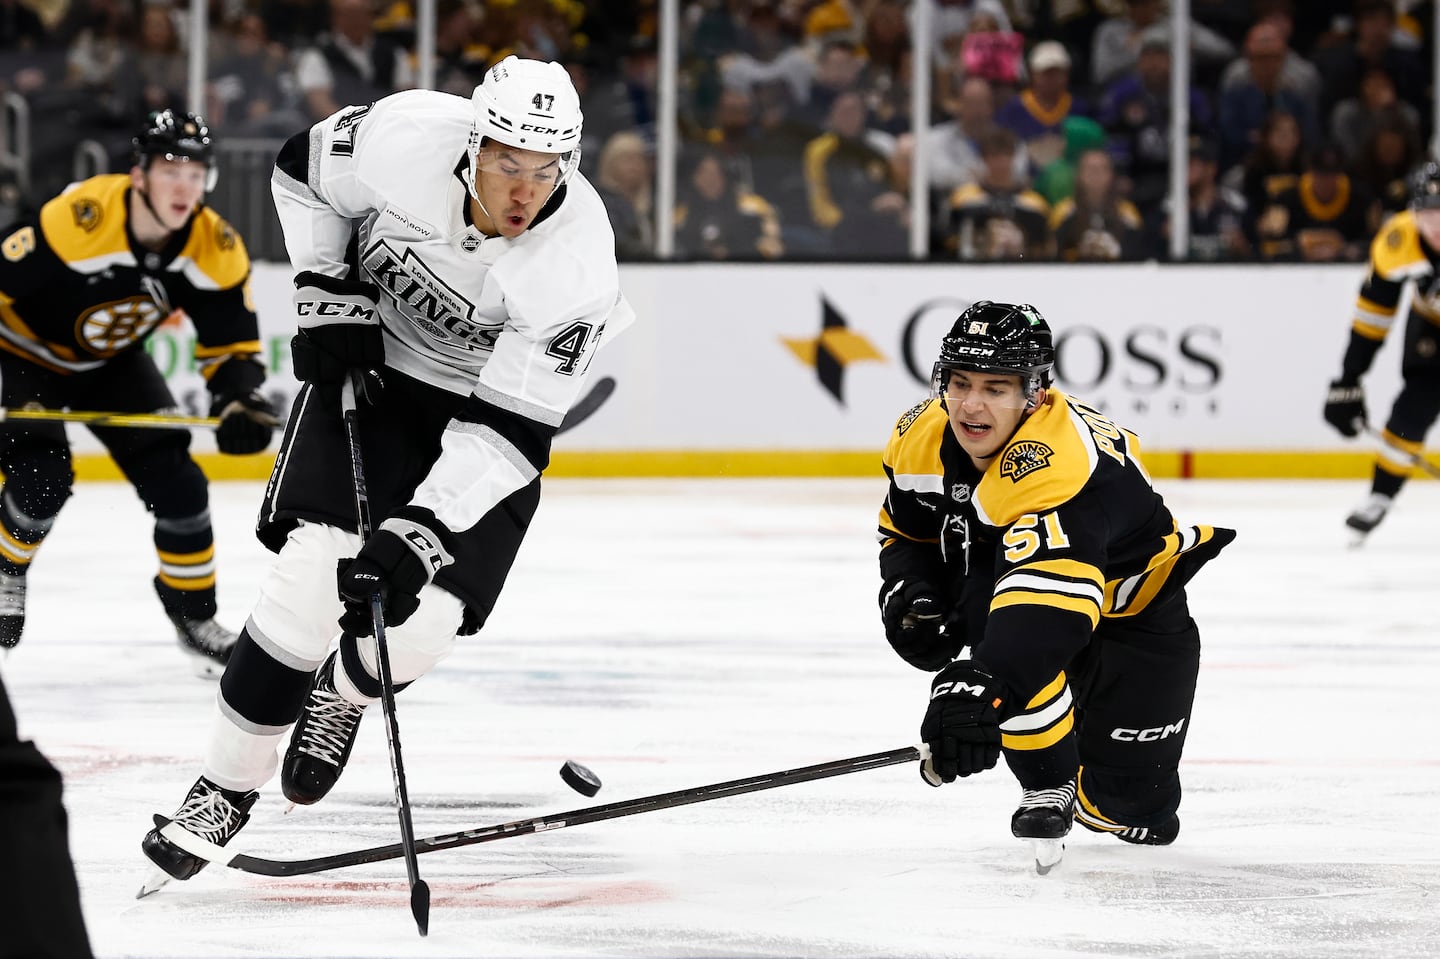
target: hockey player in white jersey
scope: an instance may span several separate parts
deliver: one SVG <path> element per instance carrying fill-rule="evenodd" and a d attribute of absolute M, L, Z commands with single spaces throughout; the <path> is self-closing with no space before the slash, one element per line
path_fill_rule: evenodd
<path fill-rule="evenodd" d="M 578 170 L 582 117 L 577 93 L 560 65 L 511 57 L 491 68 L 470 100 L 432 91 L 408 91 L 342 110 L 289 141 L 278 156 L 271 185 L 295 275 L 298 332 L 293 341 L 294 372 L 306 383 L 298 395 L 259 517 L 257 535 L 277 555 L 223 677 L 203 770 L 172 819 L 190 832 L 224 845 L 246 823 L 261 786 L 273 776 L 285 730 L 296 725 L 281 767 L 282 792 L 294 803 L 314 803 L 326 795 L 344 768 L 365 708 L 381 695 L 368 597 L 380 589 L 395 689 L 415 681 L 449 653 L 457 636 L 478 632 L 494 606 L 537 505 L 552 438 L 581 389 L 597 346 L 634 317 L 620 295 L 612 232 L 601 199 Z M 340 385 L 354 370 L 364 373 L 358 416 L 369 504 L 379 526 L 363 544 L 358 538 L 349 450 L 339 410 Z M 152 830 L 144 837 L 143 851 L 169 877 L 187 879 L 205 864 Z"/>

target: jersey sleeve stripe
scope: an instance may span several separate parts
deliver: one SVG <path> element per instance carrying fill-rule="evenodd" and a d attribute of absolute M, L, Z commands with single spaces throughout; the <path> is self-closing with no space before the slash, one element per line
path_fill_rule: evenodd
<path fill-rule="evenodd" d="M 563 414 L 537 404 L 529 403 L 511 395 L 496 390 L 482 383 L 477 383 L 472 392 L 474 397 L 484 403 L 504 411 L 549 427 L 558 428 L 563 419 Z"/>
<path fill-rule="evenodd" d="M 939 494 L 944 492 L 944 481 L 942 475 L 913 473 L 894 473 L 892 478 L 897 488 L 907 492 L 930 493 Z"/>
<path fill-rule="evenodd" d="M 1014 606 L 1030 606 L 1074 612 L 1088 618 L 1092 630 L 1098 624 L 1100 617 L 1100 605 L 1094 598 L 1074 595 L 1067 595 L 1059 592 L 1013 589 L 994 596 L 990 604 L 990 609 L 992 613 L 1004 608 Z"/>
<path fill-rule="evenodd" d="M 1070 711 L 1073 701 L 1063 673 L 1028 703 L 1024 711 L 1009 718 L 1000 724 L 1001 732 L 1016 733 L 1029 733 L 1046 729 L 1061 719 Z M 1055 688 L 1057 682 L 1060 688 Z"/>

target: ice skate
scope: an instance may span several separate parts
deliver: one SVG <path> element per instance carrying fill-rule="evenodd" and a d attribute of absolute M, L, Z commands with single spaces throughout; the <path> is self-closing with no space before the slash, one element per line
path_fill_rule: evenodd
<path fill-rule="evenodd" d="M 7 649 L 15 647 L 20 641 L 25 621 L 26 579 L 24 572 L 14 575 L 0 571 L 0 648 Z"/>
<path fill-rule="evenodd" d="M 1082 805 L 1076 812 L 1076 819 L 1087 829 L 1093 832 L 1110 834 L 1125 842 L 1138 845 L 1168 845 L 1174 842 L 1180 830 L 1180 822 L 1177 815 L 1173 813 L 1165 822 L 1157 826 L 1126 826 L 1097 815 L 1087 813 Z"/>
<path fill-rule="evenodd" d="M 1030 843 L 1035 859 L 1035 867 L 1038 874 L 1045 875 L 1060 862 L 1064 851 L 1064 838 L 1068 835 L 1074 819 L 1076 802 L 1076 782 L 1072 780 L 1061 787 L 1033 790 L 1025 789 L 1020 803 L 1012 818 L 1012 834 Z"/>
<path fill-rule="evenodd" d="M 1345 520 L 1346 526 L 1351 530 L 1352 546 L 1359 546 L 1364 542 L 1369 533 L 1375 529 L 1384 518 L 1393 502 L 1393 497 L 1378 493 L 1372 493 Z"/>
<path fill-rule="evenodd" d="M 302 713 L 295 726 L 281 766 L 281 783 L 283 794 L 295 804 L 311 805 L 325 797 L 341 775 L 352 749 L 364 707 L 352 704 L 337 692 L 334 678 L 337 656 L 332 652 L 319 671 Z"/>
<path fill-rule="evenodd" d="M 177 632 L 177 639 L 182 650 L 190 660 L 195 673 L 199 678 L 218 679 L 222 675 L 238 637 L 235 633 L 218 624 L 213 618 L 201 619 L 188 619 L 180 617 L 171 617 Z"/>
<path fill-rule="evenodd" d="M 161 833 L 169 825 L 177 826 L 206 843 L 223 847 L 247 823 L 251 809 L 258 798 L 258 792 L 223 789 L 202 776 L 194 784 L 176 813 L 168 819 L 157 815 L 155 828 L 148 832 L 142 841 L 142 850 L 159 871 L 146 880 L 136 898 L 146 896 L 172 879 L 186 880 L 203 869 L 208 860 L 182 848 Z"/>

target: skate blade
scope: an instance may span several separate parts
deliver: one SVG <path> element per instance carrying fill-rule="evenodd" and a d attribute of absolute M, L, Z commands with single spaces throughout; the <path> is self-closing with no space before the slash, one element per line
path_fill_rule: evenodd
<path fill-rule="evenodd" d="M 154 893 L 172 881 L 172 877 L 157 867 L 152 867 L 150 871 L 136 895 L 136 899 L 142 899 Z"/>
<path fill-rule="evenodd" d="M 1046 875 L 1062 861 L 1065 846 L 1062 839 L 1028 839 L 1035 861 L 1035 868 L 1038 875 Z"/>
<path fill-rule="evenodd" d="M 1347 545 L 1350 550 L 1357 550 L 1362 548 L 1366 543 L 1369 536 L 1369 533 L 1352 529 L 1348 529 L 1348 538 Z"/>

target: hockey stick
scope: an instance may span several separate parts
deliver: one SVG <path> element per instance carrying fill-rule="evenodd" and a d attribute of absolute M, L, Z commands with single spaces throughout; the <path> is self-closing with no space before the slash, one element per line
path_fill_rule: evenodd
<path fill-rule="evenodd" d="M 21 420 L 74 422 L 104 427 L 176 428 L 193 427 L 216 428 L 220 422 L 220 418 L 150 413 L 130 413 L 99 411 L 80 411 L 45 409 L 8 408 L 0 407 L 0 422 Z"/>
<path fill-rule="evenodd" d="M 1414 466 L 1433 478 L 1440 479 L 1440 468 L 1430 462 L 1420 452 L 1414 455 Z M 1374 427 L 1366 426 L 1364 429 L 1367 434 L 1379 443 L 1385 443 L 1382 432 Z"/>
<path fill-rule="evenodd" d="M 613 377 L 606 376 L 598 380 L 592 388 L 567 411 L 557 431 L 557 435 L 574 428 L 593 415 L 615 390 L 616 382 Z"/>
<path fill-rule="evenodd" d="M 415 852 L 422 854 L 652 812 L 920 760 L 928 756 L 928 748 L 922 744 L 709 785 L 697 787 L 420 839 L 415 842 Z M 236 853 L 168 822 L 160 829 L 163 835 L 191 854 L 245 872 L 275 877 L 297 876 L 393 859 L 409 853 L 403 843 L 376 847 L 303 860 L 278 860 Z"/>
<path fill-rule="evenodd" d="M 427 883 L 419 876 L 414 830 L 402 759 L 392 673 L 385 633 L 382 596 L 378 590 L 369 597 L 375 639 L 381 698 L 402 840 L 399 846 L 405 859 L 413 915 L 421 937 L 427 936 L 430 902 L 430 891 Z M 371 536 L 372 525 L 363 468 L 356 403 L 357 380 L 361 374 L 354 374 L 345 380 L 341 393 L 341 409 L 349 448 L 359 536 L 363 542 Z"/>

